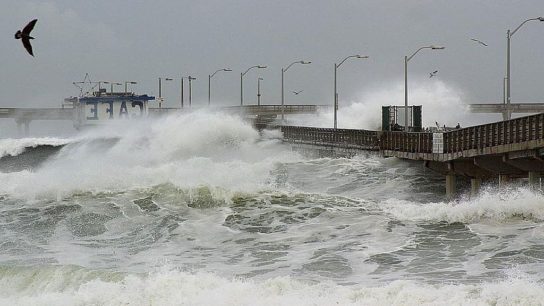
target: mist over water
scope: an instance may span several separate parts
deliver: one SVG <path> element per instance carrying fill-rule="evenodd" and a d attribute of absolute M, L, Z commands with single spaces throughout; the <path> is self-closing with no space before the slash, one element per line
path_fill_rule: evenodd
<path fill-rule="evenodd" d="M 462 126 L 476 125 L 500 120 L 500 115 L 473 114 L 469 112 L 467 100 L 462 90 L 440 80 L 433 80 L 425 79 L 409 87 L 409 105 L 422 105 L 422 123 L 424 127 L 435 127 L 437 122 L 440 126 L 454 127 L 458 123 Z M 358 98 L 352 101 L 345 101 L 340 97 L 338 113 L 338 128 L 381 130 L 381 118 L 382 106 L 404 106 L 404 82 L 392 83 L 383 87 L 371 89 L 360 93 Z M 317 115 L 294 116 L 289 122 L 295 125 L 301 125 L 321 127 L 333 127 L 333 112 L 331 107 L 330 111 L 323 112 Z M 332 98 L 330 104 L 332 107 Z"/>
<path fill-rule="evenodd" d="M 10 169 L 0 171 L 0 304 L 9 305 L 185 305 L 337 305 L 538 304 L 544 296 L 543 195 L 519 186 L 502 192 L 490 184 L 478 198 L 444 201 L 444 179 L 415 163 L 363 153 L 351 158 L 312 157 L 281 142 L 279 131 L 257 131 L 237 116 L 199 111 L 190 114 L 170 116 L 156 120 L 117 122 L 112 125 L 85 131 L 71 138 L 40 138 L 6 139 L 0 141 L 0 168 L 9 161 Z M 362 121 L 349 113 L 373 114 L 367 104 L 353 104 L 342 118 L 357 128 L 372 128 L 372 115 Z M 377 101 L 389 95 L 385 92 L 372 94 L 362 100 Z M 434 91 L 449 95 L 447 88 L 436 85 Z"/>

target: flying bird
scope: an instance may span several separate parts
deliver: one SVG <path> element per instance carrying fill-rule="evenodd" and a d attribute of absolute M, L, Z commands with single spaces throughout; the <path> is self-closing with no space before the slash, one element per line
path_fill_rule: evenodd
<path fill-rule="evenodd" d="M 298 91 L 291 91 L 296 95 L 297 95 L 301 93 L 302 92 L 304 91 L 302 90 Z"/>
<path fill-rule="evenodd" d="M 431 72 L 429 78 L 431 78 L 435 76 L 438 72 L 438 70 L 434 70 L 436 71 Z"/>
<path fill-rule="evenodd" d="M 33 53 L 32 46 L 30 42 L 30 39 L 34 39 L 30 34 L 30 33 L 33 29 L 37 21 L 37 19 L 35 19 L 31 21 L 23 28 L 22 32 L 21 30 L 20 30 L 15 33 L 15 39 L 21 39 L 23 45 L 30 55 L 34 56 Z"/>
<path fill-rule="evenodd" d="M 477 39 L 471 38 L 471 40 L 476 42 L 484 46 L 489 46 L 487 44 Z"/>

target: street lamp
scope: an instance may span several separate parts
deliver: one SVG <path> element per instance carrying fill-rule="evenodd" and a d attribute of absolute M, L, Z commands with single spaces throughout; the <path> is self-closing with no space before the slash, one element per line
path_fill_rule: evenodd
<path fill-rule="evenodd" d="M 98 88 L 99 90 L 98 89 L 99 93 L 101 90 L 101 86 L 102 82 L 104 84 L 109 84 L 109 82 L 107 81 L 98 81 Z"/>
<path fill-rule="evenodd" d="M 282 115 L 282 120 L 284 120 L 284 110 L 285 106 L 284 95 L 284 74 L 292 65 L 297 64 L 308 64 L 312 63 L 310 61 L 306 61 L 300 60 L 301 61 L 297 61 L 293 62 L 286 67 L 287 68 L 282 68 L 281 83 L 281 95 Z"/>
<path fill-rule="evenodd" d="M 114 94 L 113 93 L 113 86 L 116 85 L 122 85 L 121 83 L 115 82 L 110 82 L 110 93 Z"/>
<path fill-rule="evenodd" d="M 128 93 L 127 88 L 127 84 L 137 84 L 137 82 L 133 81 L 125 81 L 124 84 L 125 88 L 124 89 L 125 95 Z"/>
<path fill-rule="evenodd" d="M 507 119 L 511 119 L 511 113 L 510 104 L 511 100 L 510 83 L 510 55 L 511 37 L 526 23 L 530 21 L 535 21 L 537 20 L 542 22 L 544 21 L 544 17 L 538 17 L 536 18 L 531 18 L 524 21 L 514 30 L 513 31 L 507 30 L 507 65 L 506 88 L 506 92 L 507 114 Z"/>
<path fill-rule="evenodd" d="M 231 69 L 227 68 L 223 69 L 219 69 L 212 74 L 208 76 L 208 105 L 210 105 L 211 97 L 211 78 L 217 73 L 221 71 L 229 72 L 232 71 Z"/>
<path fill-rule="evenodd" d="M 184 79 L 188 79 L 188 77 L 182 77 L 184 76 L 180 77 L 181 87 L 181 108 L 185 107 L 184 106 Z"/>
<path fill-rule="evenodd" d="M 192 86 L 191 84 L 192 80 L 196 80 L 196 78 L 190 76 L 186 77 L 188 78 L 189 88 L 189 105 L 191 108 L 192 104 Z"/>
<path fill-rule="evenodd" d="M 260 85 L 260 81 L 264 80 L 262 79 L 264 78 L 258 77 L 257 90 L 257 103 L 258 101 L 257 105 L 260 106 L 261 96 Z"/>
<path fill-rule="evenodd" d="M 159 88 L 159 108 L 162 108 L 162 99 L 163 101 L 162 94 L 162 81 L 161 83 L 162 78 L 160 77 L 158 78 Z M 164 78 L 166 82 L 167 81 L 171 81 L 174 79 L 170 78 Z"/>
<path fill-rule="evenodd" d="M 337 81 L 337 69 L 348 59 L 352 58 L 363 59 L 367 59 L 368 57 L 369 56 L 354 55 L 350 55 L 352 56 L 348 56 L 342 60 L 339 64 L 334 63 L 334 115 L 334 129 L 337 129 L 337 118 L 338 102 Z"/>
<path fill-rule="evenodd" d="M 262 69 L 267 68 L 267 66 L 257 65 L 249 68 L 244 72 L 240 74 L 240 89 L 241 87 L 240 98 L 241 106 L 243 106 L 243 76 L 249 71 L 254 68 Z"/>
<path fill-rule="evenodd" d="M 405 113 L 404 124 L 405 128 L 404 131 L 408 131 L 409 127 L 408 118 L 408 96 L 407 75 L 407 69 L 409 60 L 411 60 L 420 50 L 424 49 L 441 50 L 446 49 L 444 48 L 446 47 L 430 45 L 432 46 L 425 46 L 421 47 L 414 52 L 411 56 L 405 56 L 404 61 L 404 67 L 405 89 L 405 107 L 404 111 Z"/>

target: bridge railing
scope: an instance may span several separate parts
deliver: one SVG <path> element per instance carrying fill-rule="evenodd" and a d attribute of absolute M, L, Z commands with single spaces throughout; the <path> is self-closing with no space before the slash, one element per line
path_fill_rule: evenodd
<path fill-rule="evenodd" d="M 312 113 L 317 111 L 322 106 L 316 105 L 259 105 L 245 105 L 243 106 L 235 106 L 223 107 L 224 110 L 231 111 L 245 111 L 251 113 L 281 113 L 283 109 L 284 113 Z"/>
<path fill-rule="evenodd" d="M 432 153 L 433 149 L 433 134 L 426 132 L 415 132 L 411 133 L 397 132 L 393 132 L 385 131 L 381 133 L 380 142 L 380 150 L 389 150 L 405 152 L 420 153 Z"/>
<path fill-rule="evenodd" d="M 490 147 L 519 143 L 535 140 L 539 140 L 544 139 L 544 113 L 540 114 L 517 118 L 509 120 L 459 129 L 443 133 L 444 139 L 444 153 L 452 153 L 474 149 L 482 149 Z"/>
<path fill-rule="evenodd" d="M 335 146 L 345 148 L 357 148 L 371 150 L 379 150 L 378 132 L 376 131 L 345 129 L 319 128 L 312 127 L 290 126 L 281 126 L 281 130 L 285 139 L 292 142 L 296 142 L 308 144 L 323 145 Z"/>

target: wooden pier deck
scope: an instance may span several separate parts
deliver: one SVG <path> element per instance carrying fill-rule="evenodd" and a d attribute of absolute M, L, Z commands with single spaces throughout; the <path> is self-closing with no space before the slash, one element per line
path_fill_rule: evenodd
<path fill-rule="evenodd" d="M 527 177 L 530 184 L 536 184 L 544 170 L 544 113 L 534 115 L 437 133 L 423 132 L 399 132 L 377 131 L 346 129 L 335 129 L 289 126 L 280 126 L 285 142 L 350 149 L 378 151 L 382 156 L 413 160 L 421 160 L 426 167 L 442 174 L 446 175 L 446 192 L 449 197 L 455 193 L 455 176 L 464 176 L 471 179 L 473 192 L 477 192 L 482 180 L 498 177 L 500 181 L 505 182 L 513 178 Z"/>

